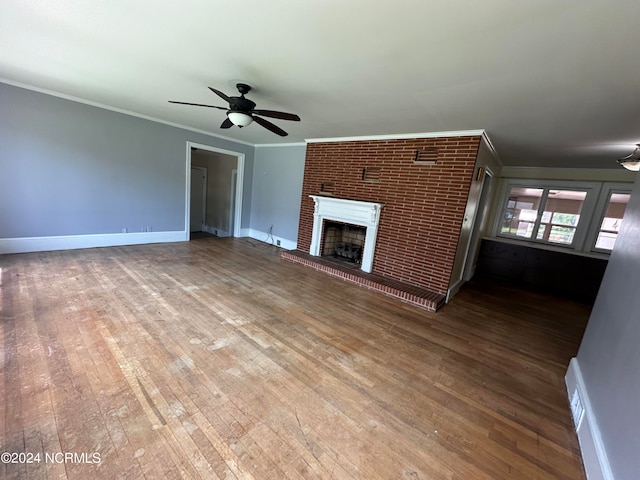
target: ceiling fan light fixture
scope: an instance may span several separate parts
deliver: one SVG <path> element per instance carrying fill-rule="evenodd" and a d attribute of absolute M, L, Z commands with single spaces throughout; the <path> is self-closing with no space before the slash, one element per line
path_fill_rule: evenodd
<path fill-rule="evenodd" d="M 637 172 L 640 171 L 640 144 L 637 144 L 635 149 L 633 153 L 627 156 L 617 160 L 619 164 L 628 170 Z"/>
<path fill-rule="evenodd" d="M 236 86 L 241 96 L 229 96 L 222 92 L 212 87 L 207 87 L 216 95 L 228 103 L 228 107 L 221 106 L 169 100 L 170 103 L 218 109 L 226 111 L 227 116 L 219 127 L 222 129 L 228 129 L 235 125 L 240 128 L 248 126 L 255 120 L 256 123 L 279 136 L 284 137 L 288 135 L 287 132 L 263 117 L 270 117 L 283 120 L 296 121 L 301 121 L 298 115 L 290 113 L 263 109 L 256 109 L 256 103 L 244 96 L 251 90 L 251 86 L 243 83 L 238 83 Z"/>
<path fill-rule="evenodd" d="M 227 113 L 229 120 L 235 125 L 239 127 L 245 127 L 253 122 L 252 116 L 245 113 L 239 112 L 234 112 L 232 111 Z"/>

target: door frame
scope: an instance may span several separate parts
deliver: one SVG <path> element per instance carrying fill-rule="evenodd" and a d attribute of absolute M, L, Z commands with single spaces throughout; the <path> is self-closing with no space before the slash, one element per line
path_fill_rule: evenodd
<path fill-rule="evenodd" d="M 463 282 L 469 281 L 473 276 L 475 272 L 477 253 L 480 245 L 482 234 L 481 230 L 482 224 L 482 217 L 485 213 L 491 202 L 491 192 L 492 184 L 495 179 L 495 175 L 489 167 L 485 166 L 481 185 L 478 198 L 478 205 L 474 214 L 473 223 L 469 240 L 465 254 L 464 264 L 462 270 L 462 278 Z"/>
<path fill-rule="evenodd" d="M 446 299 L 447 303 L 460 289 L 463 284 L 470 279 L 470 263 L 474 262 L 477 249 L 481 239 L 480 225 L 482 218 L 481 212 L 485 211 L 490 202 L 489 192 L 494 174 L 489 166 L 484 165 L 475 167 L 471 189 L 474 181 L 479 183 L 477 193 L 472 194 L 470 190 L 459 235 Z M 463 231 L 468 224 L 468 238 L 463 237 Z M 475 208 L 473 204 L 472 199 L 475 199 Z"/>
<path fill-rule="evenodd" d="M 233 237 L 241 237 L 243 188 L 245 164 L 245 154 L 240 152 L 233 151 L 194 142 L 186 141 L 186 170 L 185 201 L 185 240 L 189 240 L 190 234 L 190 208 L 191 178 L 191 153 L 193 148 L 236 157 L 237 163 L 237 171 L 235 189 L 235 211 L 233 217 L 233 232 L 231 232 Z"/>

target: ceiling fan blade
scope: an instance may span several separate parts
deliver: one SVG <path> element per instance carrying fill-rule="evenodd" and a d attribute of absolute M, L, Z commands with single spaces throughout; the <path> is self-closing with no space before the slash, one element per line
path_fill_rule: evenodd
<path fill-rule="evenodd" d="M 262 126 L 267 129 L 278 135 L 283 137 L 288 135 L 289 134 L 274 124 L 264 119 L 257 116 L 253 116 L 254 121 Z"/>
<path fill-rule="evenodd" d="M 176 101 L 169 101 L 169 103 L 186 105 L 213 108 L 224 110 L 228 110 L 228 107 L 223 107 L 210 105 L 204 104 L 192 103 Z"/>
<path fill-rule="evenodd" d="M 229 103 L 230 101 L 230 97 L 218 90 L 211 87 L 208 87 L 211 91 L 218 95 L 218 96 L 224 100 Z"/>
<path fill-rule="evenodd" d="M 300 121 L 300 117 L 297 115 L 289 113 L 269 110 L 253 110 L 252 113 L 269 117 L 285 120 L 296 121 Z"/>
<path fill-rule="evenodd" d="M 227 129 L 233 126 L 233 125 L 232 121 L 228 118 L 226 118 L 222 123 L 220 126 L 221 129 Z"/>

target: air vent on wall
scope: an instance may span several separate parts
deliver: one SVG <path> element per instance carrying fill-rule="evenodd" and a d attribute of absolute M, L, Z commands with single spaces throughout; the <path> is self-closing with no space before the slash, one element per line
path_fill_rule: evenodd
<path fill-rule="evenodd" d="M 421 150 L 417 150 L 414 160 L 414 164 L 425 165 L 435 165 L 437 161 L 438 157 L 439 149 L 436 147 L 429 147 Z"/>
<path fill-rule="evenodd" d="M 379 182 L 381 178 L 381 167 L 367 167 L 362 169 L 362 180 L 366 182 Z"/>
<path fill-rule="evenodd" d="M 321 186 L 320 194 L 329 195 L 333 195 L 335 191 L 335 184 L 332 182 L 323 182 L 322 181 Z"/>

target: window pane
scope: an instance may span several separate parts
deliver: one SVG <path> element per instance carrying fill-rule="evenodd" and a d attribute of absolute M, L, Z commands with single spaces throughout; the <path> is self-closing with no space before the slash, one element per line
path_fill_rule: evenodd
<path fill-rule="evenodd" d="M 575 228 L 558 226 L 554 225 L 551 228 L 548 240 L 554 243 L 558 243 L 570 245 L 573 241 L 574 236 L 575 232 Z"/>
<path fill-rule="evenodd" d="M 509 192 L 507 207 L 503 215 L 503 220 L 500 232 L 503 234 L 527 238 L 531 238 L 539 207 L 540 201 L 543 191 L 542 189 L 534 188 L 512 187 Z"/>
<path fill-rule="evenodd" d="M 599 249 L 612 250 L 614 246 L 617 237 L 617 233 L 605 232 L 600 232 L 597 238 L 595 246 Z"/>
<path fill-rule="evenodd" d="M 601 230 L 604 230 L 614 232 L 618 232 L 621 225 L 622 219 L 619 218 L 605 217 L 602 223 Z"/>
<path fill-rule="evenodd" d="M 559 244 L 569 245 L 573 243 L 576 229 L 580 219 L 580 214 L 587 195 L 587 191 L 565 190 L 552 190 L 549 191 L 540 226 L 536 235 L 536 239 Z"/>
<path fill-rule="evenodd" d="M 541 239 L 544 238 L 544 234 L 547 226 L 545 224 L 541 224 L 539 227 L 538 232 L 536 237 L 537 239 Z"/>
<path fill-rule="evenodd" d="M 556 224 L 573 226 L 577 226 L 580 216 L 581 215 L 553 212 L 552 223 Z"/>
<path fill-rule="evenodd" d="M 617 235 L 621 225 L 623 216 L 631 194 L 617 193 L 612 193 L 609 198 L 605 214 L 601 224 L 599 233 L 596 240 L 595 248 L 609 251 L 613 249 Z"/>

